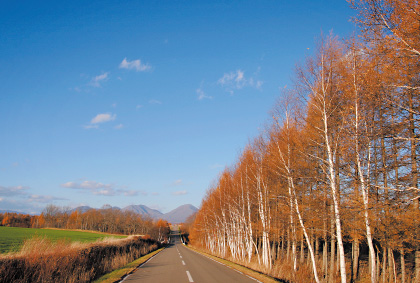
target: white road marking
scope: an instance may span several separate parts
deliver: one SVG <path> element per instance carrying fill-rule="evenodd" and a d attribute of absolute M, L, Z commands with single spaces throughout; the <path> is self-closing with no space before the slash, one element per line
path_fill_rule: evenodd
<path fill-rule="evenodd" d="M 257 282 L 262 283 L 262 282 L 257 279 L 245 274 L 244 274 L 238 270 L 225 264 L 218 261 L 209 257 L 206 255 L 201 254 L 196 251 L 192 250 L 190 251 L 192 251 L 199 255 L 203 256 L 215 262 L 216 263 L 220 264 L 232 270 L 244 275 L 253 280 Z"/>
<path fill-rule="evenodd" d="M 160 252 L 154 255 L 146 261 L 137 267 L 138 268 L 142 267 L 144 265 L 150 261 L 160 253 Z M 132 274 L 128 274 L 127 277 L 126 275 L 124 279 L 123 277 L 123 280 L 119 282 L 123 282 Z"/>
<path fill-rule="evenodd" d="M 182 259 L 182 256 L 179 257 Z"/>
<path fill-rule="evenodd" d="M 190 282 L 194 282 L 189 272 L 190 271 L 186 271 L 189 281 Z"/>
<path fill-rule="evenodd" d="M 186 262 L 182 261 L 182 264 L 185 265 L 185 263 Z"/>

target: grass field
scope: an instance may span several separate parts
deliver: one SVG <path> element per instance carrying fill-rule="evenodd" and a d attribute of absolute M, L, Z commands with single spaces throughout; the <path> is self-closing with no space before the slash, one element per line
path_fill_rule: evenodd
<path fill-rule="evenodd" d="M 68 230 L 44 229 L 24 228 L 8 227 L 0 226 L 0 254 L 3 253 L 14 252 L 19 251 L 21 246 L 25 240 L 37 236 L 46 237 L 52 240 L 67 239 L 71 241 L 86 242 L 93 242 L 99 239 L 110 237 L 123 238 L 127 236 L 121 236 L 115 235 L 103 234 L 91 232 L 87 232 Z"/>

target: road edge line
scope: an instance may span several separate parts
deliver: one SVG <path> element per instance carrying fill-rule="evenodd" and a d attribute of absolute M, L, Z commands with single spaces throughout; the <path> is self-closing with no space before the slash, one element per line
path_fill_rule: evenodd
<path fill-rule="evenodd" d="M 230 261 L 226 259 L 222 259 L 215 256 L 212 256 L 216 258 L 215 259 L 211 258 L 210 255 L 207 254 L 201 251 L 196 250 L 196 249 L 186 245 L 184 246 L 196 253 L 206 257 L 211 260 L 215 262 L 225 266 L 239 273 L 244 275 L 253 280 L 260 283 L 263 283 L 263 281 L 261 281 L 255 278 L 250 275 L 246 274 L 241 271 L 237 270 L 235 267 L 226 265 L 222 262 L 221 262 L 216 259 L 224 260 L 232 263 L 233 264 L 238 265 L 251 271 L 259 274 L 262 276 L 266 277 L 271 280 L 275 282 L 279 282 L 278 280 L 260 272 L 254 270 L 245 266 L 240 265 L 236 263 Z"/>
<path fill-rule="evenodd" d="M 118 282 L 120 283 L 123 282 L 131 275 L 135 272 L 141 267 L 151 260 L 161 252 L 165 249 L 167 248 L 165 247 L 163 247 L 163 248 L 151 257 L 144 262 L 135 267 L 134 269 L 127 274 L 122 277 Z"/>

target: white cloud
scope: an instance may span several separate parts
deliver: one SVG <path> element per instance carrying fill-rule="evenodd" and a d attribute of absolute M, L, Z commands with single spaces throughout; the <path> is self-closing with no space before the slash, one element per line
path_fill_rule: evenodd
<path fill-rule="evenodd" d="M 119 68 L 124 69 L 132 70 L 133 69 L 137 71 L 147 71 L 151 69 L 151 66 L 147 64 L 142 64 L 140 60 L 139 59 L 131 61 L 128 61 L 127 58 L 124 58 L 122 62 L 120 63 Z"/>
<path fill-rule="evenodd" d="M 79 189 L 83 189 L 94 190 L 104 188 L 108 189 L 113 187 L 113 186 L 109 184 L 104 184 L 99 182 L 93 181 L 89 181 L 87 180 L 80 183 L 72 182 L 68 182 L 61 185 L 62 187 L 66 188 Z"/>
<path fill-rule="evenodd" d="M 238 70 L 235 72 L 225 73 L 222 78 L 221 77 L 218 81 L 218 85 L 219 84 L 226 87 L 232 87 L 236 89 L 240 89 L 245 86 L 246 82 L 245 78 L 244 77 L 244 73 L 242 70 Z"/>
<path fill-rule="evenodd" d="M 200 88 L 199 87 L 196 91 L 196 92 L 198 95 L 198 100 L 208 99 L 212 99 L 214 97 L 206 95 L 204 91 Z"/>
<path fill-rule="evenodd" d="M 260 90 L 264 82 L 253 77 L 247 78 L 245 76 L 245 72 L 239 69 L 238 70 L 234 72 L 232 71 L 228 73 L 226 73 L 216 82 L 220 85 L 225 88 L 225 90 L 232 94 L 234 93 L 234 90 L 239 90 L 245 87 L 253 87 Z M 257 76 L 260 70 L 260 66 L 254 74 L 256 76 Z"/>
<path fill-rule="evenodd" d="M 93 191 L 92 193 L 95 195 L 112 196 L 114 196 L 116 194 L 114 190 L 115 189 L 110 188 L 108 189 L 102 189 Z"/>
<path fill-rule="evenodd" d="M 136 110 L 137 110 L 143 107 L 143 105 L 139 105 L 141 104 L 137 105 L 136 106 Z"/>
<path fill-rule="evenodd" d="M 162 102 L 158 100 L 153 99 L 148 101 L 150 102 L 148 103 L 153 104 L 160 104 L 158 105 L 162 104 Z"/>
<path fill-rule="evenodd" d="M 148 193 L 144 191 L 134 190 L 121 190 L 123 189 L 119 190 L 116 192 L 123 194 L 125 196 L 136 196 L 140 194 L 147 197 Z"/>
<path fill-rule="evenodd" d="M 183 184 L 183 181 L 180 179 L 177 180 L 172 183 L 173 186 L 179 186 Z"/>
<path fill-rule="evenodd" d="M 115 126 L 114 125 L 114 129 L 118 129 L 116 130 L 121 129 L 125 126 L 123 124 L 119 124 Z"/>
<path fill-rule="evenodd" d="M 8 187 L 0 186 L 0 196 L 10 196 L 25 195 L 27 189 L 28 191 L 29 187 L 21 186 L 12 186 Z"/>
<path fill-rule="evenodd" d="M 90 129 L 95 128 L 93 129 L 97 129 L 100 127 L 97 125 L 84 125 L 83 127 L 86 129 Z"/>
<path fill-rule="evenodd" d="M 134 190 L 121 190 L 121 192 L 122 192 L 124 196 L 137 196 L 139 192 Z"/>
<path fill-rule="evenodd" d="M 46 195 L 30 195 L 28 199 L 29 202 L 46 203 L 50 203 L 56 200 L 65 200 L 67 199 Z"/>
<path fill-rule="evenodd" d="M 108 196 L 115 195 L 115 189 L 113 185 L 109 184 L 104 184 L 99 182 L 86 180 L 80 183 L 74 182 L 68 182 L 61 185 L 61 187 L 81 190 L 88 191 L 95 195 L 104 195 Z"/>
<path fill-rule="evenodd" d="M 209 165 L 210 169 L 224 168 L 223 167 L 225 166 L 217 163 L 216 163 L 214 164 L 210 166 Z"/>
<path fill-rule="evenodd" d="M 99 127 L 98 123 L 99 124 L 107 122 L 114 121 L 115 120 L 117 116 L 116 114 L 108 113 L 102 113 L 97 115 L 93 118 L 92 118 L 89 124 L 82 126 L 86 129 L 98 129 Z M 122 127 L 122 124 L 118 125 L 115 127 Z"/>
<path fill-rule="evenodd" d="M 172 193 L 172 195 L 178 195 L 176 196 L 180 195 L 184 195 L 188 193 L 186 190 L 180 190 L 182 191 L 177 191 Z"/>
<path fill-rule="evenodd" d="M 93 124 L 103 123 L 105 122 L 112 121 L 116 119 L 116 114 L 113 114 L 113 115 L 109 113 L 102 113 L 97 115 L 92 119 L 90 123 Z"/>
<path fill-rule="evenodd" d="M 106 72 L 102 74 L 94 77 L 89 84 L 95 87 L 100 87 L 102 82 L 103 83 L 109 79 L 108 76 L 110 72 Z"/>
<path fill-rule="evenodd" d="M 141 191 L 133 190 L 129 190 L 118 188 L 113 184 L 106 184 L 99 182 L 86 180 L 81 182 L 67 182 L 61 185 L 61 187 L 66 188 L 75 189 L 92 193 L 93 195 L 112 196 L 118 195 L 131 196 L 135 196 L 140 193 L 143 195 L 147 195 L 147 193 Z"/>

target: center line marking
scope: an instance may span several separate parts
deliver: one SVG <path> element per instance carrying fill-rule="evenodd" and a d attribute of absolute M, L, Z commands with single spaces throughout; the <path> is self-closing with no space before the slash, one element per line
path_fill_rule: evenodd
<path fill-rule="evenodd" d="M 190 271 L 186 271 L 189 281 L 190 282 L 194 282 L 189 272 Z"/>
<path fill-rule="evenodd" d="M 186 262 L 182 261 L 182 264 L 185 265 L 185 263 Z"/>

